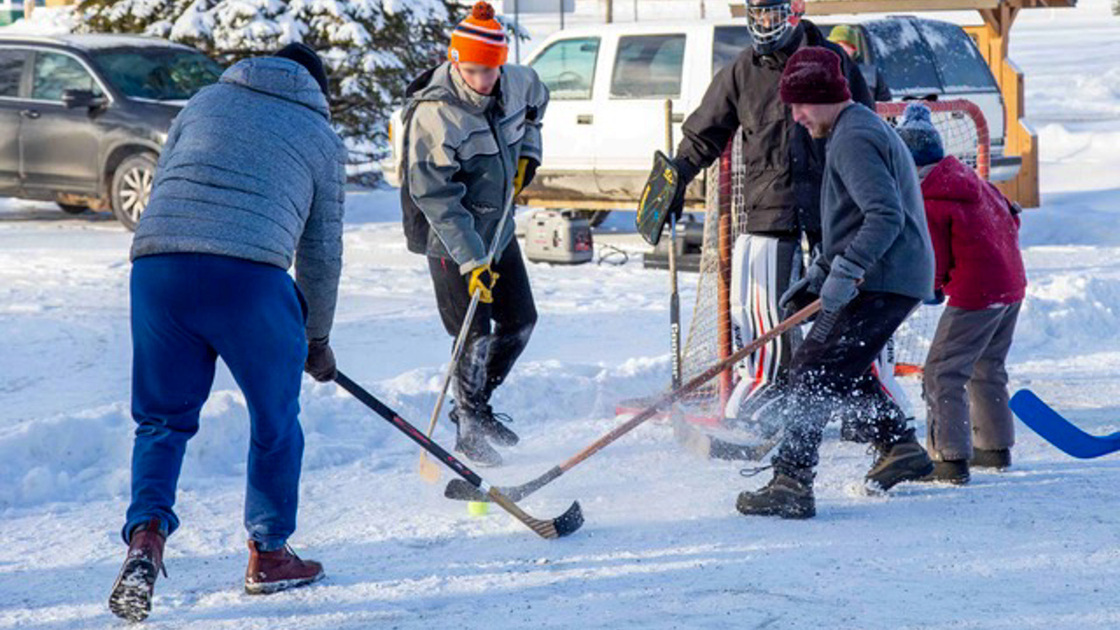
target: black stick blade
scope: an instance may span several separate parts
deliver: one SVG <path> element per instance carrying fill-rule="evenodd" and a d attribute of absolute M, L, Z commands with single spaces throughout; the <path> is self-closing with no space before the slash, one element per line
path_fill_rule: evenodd
<path fill-rule="evenodd" d="M 457 478 L 450 480 L 445 488 L 444 497 L 450 499 L 455 500 L 477 502 L 489 502 L 489 497 L 485 494 L 481 492 L 478 488 L 462 479 Z"/>
<path fill-rule="evenodd" d="M 557 537 L 564 537 L 569 535 L 580 529 L 584 522 L 584 518 L 580 504 L 576 500 L 564 514 L 554 519 L 553 524 L 556 531 Z"/>
<path fill-rule="evenodd" d="M 569 535 L 579 529 L 583 523 L 583 514 L 578 502 L 574 502 L 565 513 L 555 519 L 547 520 L 538 519 L 528 514 L 510 499 L 492 487 L 488 493 L 490 499 L 543 538 L 548 539 L 555 539 Z"/>

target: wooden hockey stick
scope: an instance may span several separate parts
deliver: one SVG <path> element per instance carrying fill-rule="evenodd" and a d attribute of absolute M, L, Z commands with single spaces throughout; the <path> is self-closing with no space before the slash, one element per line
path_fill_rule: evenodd
<path fill-rule="evenodd" d="M 550 520 L 537 519 L 522 510 L 516 503 L 497 488 L 489 484 L 460 461 L 409 423 L 371 394 L 339 371 L 335 379 L 336 383 L 448 467 L 462 477 L 461 481 L 488 501 L 497 504 L 543 538 L 550 539 L 564 537 L 578 530 L 583 525 L 583 515 L 578 501 L 573 503 L 561 516 Z"/>
<path fill-rule="evenodd" d="M 460 359 L 481 297 L 481 291 L 475 291 L 472 295 L 470 303 L 454 345 L 451 360 L 442 380 L 441 389 L 431 415 L 426 436 L 430 439 L 437 423 L 448 389 L 452 377 Z M 492 239 L 485 264 L 490 264 L 494 259 L 507 219 L 513 212 L 512 208 L 514 197 L 512 189 L 496 231 Z M 438 482 L 441 475 L 440 468 L 427 457 L 427 451 L 421 451 L 418 463 L 418 474 L 426 483 L 433 484 Z"/>

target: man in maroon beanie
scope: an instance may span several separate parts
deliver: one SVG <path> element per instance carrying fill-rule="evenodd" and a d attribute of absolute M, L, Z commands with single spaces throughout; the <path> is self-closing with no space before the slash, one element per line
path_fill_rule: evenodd
<path fill-rule="evenodd" d="M 824 306 L 803 344 L 795 351 L 790 368 L 790 385 L 781 409 L 785 434 L 773 460 L 774 478 L 759 491 L 740 493 L 736 507 L 744 514 L 807 518 L 816 514 L 812 483 L 824 426 L 835 412 L 855 413 L 868 420 L 867 432 L 879 455 L 866 477 L 867 487 L 883 492 L 900 482 L 919 479 L 933 470 L 932 460 L 918 442 L 900 407 L 879 388 L 869 368 L 892 334 L 922 300 L 932 297 L 933 256 L 918 178 L 909 150 L 892 128 L 867 107 L 853 102 L 838 54 L 818 47 L 795 52 L 787 64 L 780 83 L 781 101 L 791 106 L 793 118 L 816 138 L 828 139 L 821 196 L 822 248 L 805 275 L 780 298 L 783 305 L 800 306 L 819 296 Z"/>

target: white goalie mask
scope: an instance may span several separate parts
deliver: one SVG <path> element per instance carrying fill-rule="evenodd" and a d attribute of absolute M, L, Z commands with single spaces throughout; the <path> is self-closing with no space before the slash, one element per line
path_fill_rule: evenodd
<path fill-rule="evenodd" d="M 747 21 L 754 49 L 761 54 L 769 54 L 786 46 L 798 31 L 797 27 L 805 10 L 805 0 L 747 0 Z"/>

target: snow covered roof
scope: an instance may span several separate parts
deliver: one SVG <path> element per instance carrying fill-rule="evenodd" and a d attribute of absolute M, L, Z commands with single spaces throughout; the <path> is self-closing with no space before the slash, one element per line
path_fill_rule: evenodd
<path fill-rule="evenodd" d="M 16 41 L 60 44 L 87 50 L 93 50 L 109 48 L 169 47 L 187 50 L 194 50 L 189 47 L 159 38 L 130 35 L 106 34 L 70 34 L 48 35 L 18 34 L 0 34 L 0 41 Z"/>

